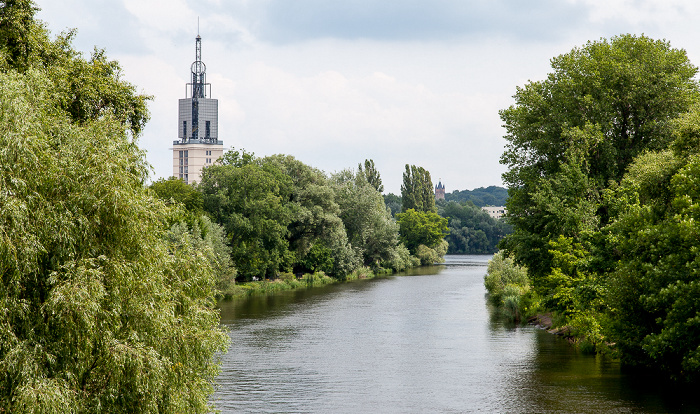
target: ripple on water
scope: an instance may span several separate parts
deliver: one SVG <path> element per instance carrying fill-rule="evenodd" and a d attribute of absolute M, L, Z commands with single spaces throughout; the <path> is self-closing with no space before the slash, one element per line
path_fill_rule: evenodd
<path fill-rule="evenodd" d="M 228 353 L 222 356 L 222 371 L 214 401 L 223 413 L 341 413 L 374 412 L 382 413 L 463 412 L 561 413 L 568 412 L 676 412 L 699 407 L 670 401 L 668 396 L 657 395 L 621 374 L 618 366 L 603 359 L 578 354 L 562 340 L 533 327 L 508 327 L 494 319 L 486 303 L 483 280 L 489 256 L 450 256 L 444 265 L 412 271 L 408 274 L 296 292 L 285 292 L 272 298 L 252 298 L 248 301 L 222 304 L 222 322 L 229 327 L 232 345 Z"/>

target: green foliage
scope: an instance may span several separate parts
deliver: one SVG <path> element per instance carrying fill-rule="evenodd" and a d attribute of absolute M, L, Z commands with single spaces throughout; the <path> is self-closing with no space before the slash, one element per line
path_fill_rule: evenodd
<path fill-rule="evenodd" d="M 618 191 L 628 198 L 635 188 L 640 189 L 638 198 L 643 200 L 644 188 L 653 188 L 660 182 L 668 182 L 671 175 L 669 189 L 658 198 L 632 204 L 610 228 L 612 245 L 620 256 L 619 265 L 611 277 L 609 298 L 612 309 L 612 329 L 624 361 L 629 364 L 653 366 L 678 379 L 693 381 L 700 379 L 698 352 L 700 348 L 700 278 L 697 252 L 700 248 L 700 228 L 697 224 L 700 198 L 700 156 L 692 155 L 682 162 L 674 175 L 669 173 L 671 162 L 654 168 L 656 174 L 650 173 L 644 164 L 650 156 L 640 158 L 637 173 L 625 180 Z"/>
<path fill-rule="evenodd" d="M 487 273 L 484 278 L 484 284 L 487 290 L 490 302 L 498 308 L 500 312 L 506 319 L 517 322 L 534 315 L 539 309 L 539 300 L 536 295 L 531 289 L 526 269 L 514 263 L 512 258 L 506 257 L 500 252 L 495 254 L 488 264 Z"/>
<path fill-rule="evenodd" d="M 326 273 L 330 273 L 334 270 L 333 251 L 324 245 L 318 243 L 313 245 L 300 261 L 299 263 L 302 267 L 311 271 L 312 272 L 322 271 Z"/>
<path fill-rule="evenodd" d="M 0 10 L 0 71 L 4 73 L 12 72 L 24 73 L 33 69 L 40 70 L 49 78 L 52 85 L 52 103 L 75 122 L 80 124 L 99 119 L 109 115 L 128 128 L 134 138 L 139 135 L 149 117 L 146 103 L 151 97 L 135 93 L 137 88 L 120 78 L 122 74 L 118 62 L 108 60 L 103 50 L 96 49 L 89 60 L 84 59 L 81 54 L 72 48 L 71 43 L 74 32 L 65 33 L 54 40 L 50 40 L 50 34 L 39 20 L 33 19 L 37 9 L 30 0 L 5 0 Z"/>
<path fill-rule="evenodd" d="M 532 82 L 516 91 L 516 104 L 500 114 L 506 124 L 508 145 L 501 161 L 510 167 L 503 179 L 509 184 L 508 215 L 516 231 L 501 244 L 520 263 L 527 264 L 532 283 L 548 308 L 557 312 L 583 349 L 600 349 L 606 342 L 613 343 L 625 364 L 653 367 L 675 378 L 691 381 L 700 380 L 700 310 L 697 254 L 699 234 L 696 199 L 700 199 L 700 159 L 698 155 L 700 136 L 697 72 L 682 50 L 672 49 L 667 42 L 626 35 L 589 44 L 552 60 L 553 73 L 543 82 Z"/>
<path fill-rule="evenodd" d="M 401 187 L 402 212 L 412 209 L 421 212 L 436 212 L 434 188 L 429 172 L 423 168 L 406 164 L 403 176 L 403 183 Z"/>
<path fill-rule="evenodd" d="M 693 78 L 698 69 L 688 61 L 685 51 L 672 48 L 666 41 L 656 41 L 643 36 L 624 35 L 594 42 L 552 59 L 553 72 L 543 81 L 531 82 L 516 91 L 515 104 L 501 113 L 507 132 L 507 147 L 500 161 L 510 169 L 502 176 L 509 188 L 508 211 L 509 219 L 515 230 L 503 247 L 514 253 L 517 261 L 526 264 L 530 272 L 536 275 L 535 284 L 551 269 L 551 257 L 547 247 L 549 240 L 560 235 L 576 237 L 581 231 L 595 229 L 609 221 L 607 207 L 601 203 L 600 194 L 610 183 L 618 182 L 634 158 L 645 151 L 662 149 L 672 141 L 672 119 L 686 111 L 698 98 L 698 84 Z"/>
<path fill-rule="evenodd" d="M 150 187 L 160 199 L 165 201 L 168 205 L 180 204 L 188 211 L 194 213 L 201 213 L 203 210 L 203 198 L 202 193 L 197 190 L 195 185 L 189 185 L 179 178 L 173 177 L 166 179 L 162 178 L 151 184 Z"/>
<path fill-rule="evenodd" d="M 338 173 L 333 176 L 333 184 L 337 202 L 340 207 L 340 216 L 347 232 L 348 239 L 351 245 L 361 256 L 364 266 L 380 267 L 391 262 L 396 263 L 398 241 L 398 226 L 394 221 L 385 206 L 382 195 L 371 185 L 365 179 L 364 174 L 354 174 L 349 169 Z"/>
<path fill-rule="evenodd" d="M 261 163 L 256 160 L 241 163 L 228 161 L 234 154 L 226 153 L 223 165 L 212 165 L 204 170 L 198 189 L 202 192 L 204 200 L 204 208 L 216 222 L 222 225 L 226 231 L 229 244 L 232 250 L 232 259 L 240 277 L 247 280 L 257 277 L 263 278 L 267 276 L 276 275 L 285 266 L 289 243 L 287 237 L 289 233 L 288 226 L 292 220 L 293 213 L 292 206 L 287 201 L 291 196 L 293 184 L 291 178 L 283 173 L 278 166 L 271 163 Z"/>
<path fill-rule="evenodd" d="M 63 87 L 69 80 L 55 78 L 62 68 L 27 68 L 21 74 L 11 71 L 0 75 L 0 310 L 0 412 L 206 412 L 211 411 L 207 400 L 219 368 L 212 356 L 226 348 L 227 336 L 219 327 L 219 318 L 213 300 L 215 278 L 205 253 L 195 251 L 187 233 L 178 239 L 167 240 L 165 224 L 171 211 L 161 202 L 151 197 L 142 184 L 147 170 L 144 155 L 128 137 L 134 127 L 110 110 L 96 117 L 78 119 L 63 104 L 71 99 L 84 99 L 67 93 Z M 108 83 L 115 80 L 106 72 Z"/>
<path fill-rule="evenodd" d="M 508 195 L 508 191 L 506 188 L 495 186 L 490 186 L 485 188 L 483 187 L 477 188 L 473 190 L 455 190 L 451 193 L 445 193 L 445 201 L 453 201 L 460 204 L 464 204 L 471 201 L 476 207 L 493 206 L 505 206 Z"/>
<path fill-rule="evenodd" d="M 251 164 L 253 164 L 256 160 L 254 153 L 249 153 L 244 150 L 245 149 L 237 150 L 234 147 L 223 155 L 221 159 L 221 164 L 225 165 L 239 168 Z"/>
<path fill-rule="evenodd" d="M 495 254 L 489 262 L 486 275 L 484 279 L 484 283 L 489 295 L 489 299 L 495 304 L 501 303 L 505 288 L 510 285 L 515 286 L 520 289 L 529 289 L 529 282 L 526 269 L 514 263 L 513 259 L 506 256 L 501 252 Z"/>
<path fill-rule="evenodd" d="M 421 244 L 432 249 L 438 246 L 448 232 L 447 227 L 447 219 L 440 217 L 437 213 L 431 212 L 421 212 L 410 209 L 405 212 L 397 214 L 396 218 L 399 225 L 399 229 L 400 239 L 407 248 L 414 254 Z"/>
<path fill-rule="evenodd" d="M 410 268 L 419 266 L 421 263 L 419 259 L 411 255 L 408 249 L 400 242 L 392 251 L 389 257 L 382 263 L 382 267 L 395 270 L 393 271 L 402 271 Z"/>
<path fill-rule="evenodd" d="M 373 160 L 369 159 L 364 161 L 364 170 L 362 164 L 358 164 L 358 174 L 363 175 L 366 181 L 381 194 L 384 190 L 384 188 L 379 172 L 377 171 Z"/>
<path fill-rule="evenodd" d="M 341 278 L 360 264 L 357 255 L 349 242 L 346 228 L 341 217 L 341 207 L 334 187 L 321 171 L 306 165 L 291 156 L 276 155 L 259 160 L 263 164 L 276 168 L 291 179 L 290 195 L 284 203 L 291 212 L 291 219 L 288 225 L 288 237 L 289 247 L 296 257 L 294 265 L 295 271 L 315 271 L 319 269 Z M 318 262 L 322 247 L 330 251 L 332 266 L 329 266 L 327 261 Z"/>
<path fill-rule="evenodd" d="M 203 215 L 198 217 L 193 226 L 189 226 L 184 221 L 179 221 L 172 225 L 168 232 L 168 238 L 173 242 L 186 238 L 192 244 L 192 248 L 204 256 L 208 262 L 215 276 L 217 290 L 223 294 L 230 291 L 235 283 L 236 270 L 231 259 L 231 249 L 226 243 L 226 239 L 224 229 L 217 224 L 212 222 L 208 217 Z"/>
<path fill-rule="evenodd" d="M 471 203 L 459 204 L 453 201 L 448 202 L 440 201 L 438 205 L 438 215 L 448 219 L 448 226 L 449 234 L 445 237 L 449 244 L 448 254 L 487 254 L 496 252 L 499 241 L 513 230 L 511 226 L 502 220 L 495 220 L 482 210 Z"/>
<path fill-rule="evenodd" d="M 404 269 L 415 265 L 415 261 L 404 246 L 399 243 L 398 225 L 392 218 L 382 196 L 374 185 L 368 182 L 368 177 L 375 177 L 373 163 L 370 159 L 357 174 L 345 169 L 329 178 L 322 172 L 306 165 L 290 156 L 276 155 L 258 159 L 242 150 L 227 152 L 222 158 L 222 162 L 207 169 L 197 190 L 203 194 L 204 210 L 226 229 L 227 238 L 232 250 L 232 258 L 241 280 L 274 277 L 280 272 L 311 272 L 322 271 L 341 279 L 348 277 L 351 273 L 363 265 L 378 269 Z"/>
<path fill-rule="evenodd" d="M 383 196 L 386 207 L 390 210 L 392 217 L 394 217 L 397 213 L 401 212 L 402 205 L 402 201 L 401 197 L 396 195 L 392 193 L 390 193 Z"/>
<path fill-rule="evenodd" d="M 422 244 L 418 245 L 416 249 L 415 255 L 420 261 L 420 265 L 431 265 L 444 262 L 444 256 L 448 249 L 448 244 L 446 240 L 441 240 L 432 248 L 428 247 Z"/>

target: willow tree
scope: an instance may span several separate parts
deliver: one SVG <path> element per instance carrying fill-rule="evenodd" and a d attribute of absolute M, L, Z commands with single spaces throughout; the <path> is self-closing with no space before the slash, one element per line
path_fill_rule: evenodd
<path fill-rule="evenodd" d="M 208 399 L 218 367 L 213 357 L 226 346 L 227 338 L 218 325 L 219 319 L 212 298 L 215 282 L 207 249 L 197 251 L 187 233 L 169 240 L 165 228 L 172 210 L 149 195 L 143 184 L 149 167 L 134 140 L 147 117 L 145 97 L 135 93 L 134 87 L 120 78 L 118 63 L 108 61 L 101 52 L 88 61 L 72 49 L 66 36 L 52 41 L 41 24 L 33 20 L 34 10 L 30 1 L 6 1 L 0 7 L 0 243 L 0 412 L 210 412 Z"/>

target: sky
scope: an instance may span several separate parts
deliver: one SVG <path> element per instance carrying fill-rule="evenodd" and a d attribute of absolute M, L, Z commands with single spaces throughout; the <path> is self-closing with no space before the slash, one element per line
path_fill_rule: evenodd
<path fill-rule="evenodd" d="M 95 47 L 105 49 L 108 57 L 120 61 L 124 79 L 136 86 L 138 92 L 154 96 L 148 105 L 152 116 L 138 142 L 153 169 L 152 180 L 172 175 L 172 141 L 177 139 L 177 105 L 190 78 L 190 65 L 195 59 L 195 36 L 202 36 L 202 57 L 213 96 L 219 103 L 219 137 L 227 149 L 244 149 L 258 156 L 286 153 L 331 175 L 373 158 L 386 190 L 399 195 L 405 164 L 414 164 L 430 171 L 434 184 L 441 180 L 448 192 L 502 184 L 501 175 L 507 168 L 498 162 L 506 144 L 499 111 L 512 105 L 516 87 L 545 78 L 551 70 L 550 59 L 592 41 L 628 33 L 668 40 L 673 47 L 686 50 L 692 63 L 700 66 L 700 3 L 693 0 L 189 0 L 34 0 L 42 10 L 37 15 L 55 35 L 69 29 L 78 29 L 73 45 L 88 57 Z"/>

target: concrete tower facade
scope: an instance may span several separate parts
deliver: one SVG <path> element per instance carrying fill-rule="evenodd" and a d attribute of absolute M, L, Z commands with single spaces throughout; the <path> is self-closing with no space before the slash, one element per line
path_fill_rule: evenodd
<path fill-rule="evenodd" d="M 191 82 L 186 85 L 185 98 L 179 100 L 178 124 L 178 140 L 173 141 L 173 176 L 181 179 L 189 184 L 200 181 L 202 169 L 212 164 L 224 154 L 223 141 L 218 139 L 218 100 L 211 98 L 211 85 L 206 82 L 206 67 L 201 60 L 201 37 L 197 34 L 196 41 L 196 58 L 191 67 Z"/>

